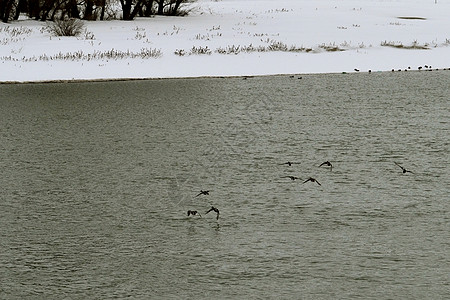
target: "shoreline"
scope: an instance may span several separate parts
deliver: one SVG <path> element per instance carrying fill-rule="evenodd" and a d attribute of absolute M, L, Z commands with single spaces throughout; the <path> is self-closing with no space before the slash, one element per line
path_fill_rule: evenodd
<path fill-rule="evenodd" d="M 339 75 L 337 74 L 346 75 L 369 74 L 401 73 L 410 72 L 416 73 L 419 72 L 435 72 L 450 71 L 450 66 L 449 68 L 414 70 L 408 70 L 372 71 L 335 72 L 313 73 L 284 73 L 272 74 L 250 75 L 222 75 L 206 76 L 164 77 L 156 77 L 124 78 L 109 78 L 87 79 L 70 79 L 72 80 L 64 79 L 43 80 L 31 81 L 0 81 L 0 85 L 18 85 L 41 84 L 55 84 L 90 83 L 115 82 L 136 81 L 147 81 L 170 80 L 185 80 L 208 79 L 233 79 L 240 78 L 244 79 L 265 77 L 286 76 L 294 77 L 298 76 L 331 75 Z M 294 78 L 298 80 L 302 78 Z"/>
<path fill-rule="evenodd" d="M 42 80 L 36 81 L 0 81 L 0 85 L 15 84 L 38 84 L 61 83 L 86 83 L 107 82 L 130 81 L 147 81 L 170 80 L 180 80 L 213 79 L 230 79 L 241 78 L 243 79 L 260 77 L 283 76 L 307 76 L 314 75 L 337 74 L 352 74 L 347 72 L 331 72 L 329 73 L 294 73 L 296 74 L 288 73 L 269 74 L 253 75 L 225 75 L 203 76 L 192 76 L 156 77 L 151 77 L 129 78 L 109 78 L 87 79 L 74 79 L 70 80 L 66 79 Z M 379 71 L 375 73 L 387 72 L 385 71 Z M 368 72 L 361 72 L 364 73 L 370 73 Z"/>

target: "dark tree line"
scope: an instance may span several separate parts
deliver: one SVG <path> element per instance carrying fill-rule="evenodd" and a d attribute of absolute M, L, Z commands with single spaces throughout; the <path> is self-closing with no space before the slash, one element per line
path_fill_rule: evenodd
<path fill-rule="evenodd" d="M 68 17 L 89 20 L 103 20 L 107 17 L 107 11 L 110 6 L 110 1 L 104 0 L 0 0 L 0 17 L 3 22 L 7 22 L 11 20 L 17 20 L 22 13 L 33 19 L 45 21 L 47 20 L 62 19 Z M 137 16 L 144 17 L 148 17 L 152 15 L 182 15 L 187 14 L 186 10 L 181 9 L 182 5 L 196 0 L 116 0 L 121 6 L 123 20 L 132 20 Z"/>

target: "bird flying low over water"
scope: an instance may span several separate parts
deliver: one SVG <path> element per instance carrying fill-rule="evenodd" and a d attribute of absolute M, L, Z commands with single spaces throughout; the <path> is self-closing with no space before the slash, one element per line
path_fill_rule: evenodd
<path fill-rule="evenodd" d="M 299 179 L 301 178 L 294 176 L 284 176 L 281 178 L 289 178 L 294 181 L 294 180 Z"/>
<path fill-rule="evenodd" d="M 289 161 L 284 163 L 283 163 L 280 165 L 288 164 L 286 165 L 291 166 L 293 164 L 299 164 L 295 162 L 291 162 Z"/>
<path fill-rule="evenodd" d="M 188 210 L 187 214 L 188 216 L 193 215 L 194 216 L 198 214 L 201 218 L 200 212 L 199 214 L 197 211 L 193 210 Z"/>
<path fill-rule="evenodd" d="M 415 174 L 413 172 L 406 169 L 396 162 L 394 162 L 397 166 L 401 168 L 403 173 L 407 173 L 407 172 Z"/>
<path fill-rule="evenodd" d="M 319 167 L 326 166 L 330 167 L 330 172 L 332 169 L 332 164 L 328 161 L 324 162 L 323 163 L 319 165 Z"/>
<path fill-rule="evenodd" d="M 195 196 L 196 197 L 200 196 L 201 195 L 209 195 L 209 191 L 205 191 L 201 190 L 200 193 Z"/>
<path fill-rule="evenodd" d="M 303 182 L 304 183 L 309 182 L 307 181 L 315 182 L 319 185 L 321 185 L 315 178 L 309 177 L 308 179 Z"/>
<path fill-rule="evenodd" d="M 217 214 L 216 220 L 217 219 L 218 221 L 219 217 L 219 213 L 220 214 L 218 209 L 213 206 L 204 214 L 207 214 L 212 211 L 216 212 Z"/>

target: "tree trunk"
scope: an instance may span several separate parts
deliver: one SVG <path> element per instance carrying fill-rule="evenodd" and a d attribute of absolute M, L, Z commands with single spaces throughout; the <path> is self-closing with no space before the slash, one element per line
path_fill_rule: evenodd
<path fill-rule="evenodd" d="M 130 20 L 133 20 L 135 18 L 139 11 L 141 11 L 142 5 L 143 7 L 144 0 L 138 0 L 136 4 L 133 9 L 133 10 L 130 15 Z"/>
<path fill-rule="evenodd" d="M 0 18 L 3 22 L 4 18 L 5 11 L 6 5 L 6 4 L 5 0 L 0 0 Z"/>
<path fill-rule="evenodd" d="M 93 15 L 93 9 L 94 1 L 92 0 L 88 0 L 84 3 L 86 3 L 86 5 L 84 17 L 83 19 L 88 20 L 93 20 L 94 16 Z"/>
<path fill-rule="evenodd" d="M 41 16 L 40 17 L 41 21 L 45 21 L 48 20 L 48 16 L 54 4 L 52 0 L 46 0 L 40 9 Z"/>
<path fill-rule="evenodd" d="M 145 3 L 145 11 L 143 12 L 143 16 L 146 17 L 150 17 L 153 13 L 153 6 L 154 0 L 147 0 Z"/>
<path fill-rule="evenodd" d="M 130 20 L 131 9 L 132 1 L 130 0 L 120 0 L 121 6 L 122 6 L 123 20 Z"/>
<path fill-rule="evenodd" d="M 15 17 L 14 15 L 14 20 L 18 20 L 20 16 L 20 13 L 26 11 L 27 5 L 27 1 L 25 0 L 19 0 L 18 4 L 16 8 Z"/>
<path fill-rule="evenodd" d="M 0 2 L 0 16 L 2 20 L 2 22 L 7 23 L 8 23 L 13 5 L 14 4 L 14 0 L 4 0 Z"/>
<path fill-rule="evenodd" d="M 100 5 L 102 5 L 100 19 L 101 20 L 103 21 L 104 20 L 105 8 L 106 4 L 106 0 L 102 0 L 102 4 Z"/>
<path fill-rule="evenodd" d="M 184 0 L 176 0 L 175 5 L 171 13 L 171 14 L 175 16 L 176 15 L 177 15 L 178 10 L 180 6 L 183 1 Z"/>
<path fill-rule="evenodd" d="M 67 10 L 70 18 L 80 18 L 80 13 L 78 9 L 77 2 L 76 0 L 70 0 L 69 4 L 67 5 L 69 6 Z"/>
<path fill-rule="evenodd" d="M 40 12 L 40 8 L 39 1 L 37 0 L 28 0 L 27 10 L 28 14 L 29 17 L 38 20 L 39 18 Z"/>
<path fill-rule="evenodd" d="M 155 0 L 157 3 L 158 4 L 157 15 L 163 15 L 164 9 L 164 0 Z"/>

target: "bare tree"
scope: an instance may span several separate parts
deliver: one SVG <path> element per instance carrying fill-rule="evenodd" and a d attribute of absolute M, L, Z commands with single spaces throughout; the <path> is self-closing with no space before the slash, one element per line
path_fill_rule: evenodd
<path fill-rule="evenodd" d="M 186 13 L 181 12 L 180 9 L 181 5 L 186 3 L 195 2 L 192 0 L 154 0 L 157 4 L 157 10 L 156 14 L 159 15 L 170 15 L 174 16 L 179 15 L 183 15 Z"/>
<path fill-rule="evenodd" d="M 13 11 L 13 9 L 15 5 L 15 0 L 0 0 L 0 15 L 1 21 L 6 23 L 11 19 Z"/>
<path fill-rule="evenodd" d="M 100 20 L 104 20 L 105 11 L 106 5 L 106 0 L 101 0 L 100 3 L 101 7 Z"/>
<path fill-rule="evenodd" d="M 85 3 L 85 8 L 84 15 L 83 19 L 88 20 L 93 20 L 95 19 L 94 8 L 94 0 L 86 0 Z"/>
<path fill-rule="evenodd" d="M 159 15 L 163 15 L 165 3 L 165 0 L 155 0 L 157 6 L 157 10 L 156 14 Z"/>
<path fill-rule="evenodd" d="M 135 18 L 139 11 L 141 11 L 143 5 L 145 0 L 120 0 L 121 6 L 122 6 L 123 20 L 132 20 Z"/>
<path fill-rule="evenodd" d="M 37 20 L 40 19 L 41 8 L 40 1 L 38 0 L 24 0 L 27 1 L 27 11 L 26 11 L 29 17 Z"/>
<path fill-rule="evenodd" d="M 106 0 L 0 0 L 0 21 L 7 22 L 12 19 L 18 19 L 21 12 L 26 12 L 30 18 L 44 21 L 57 19 L 72 18 L 89 20 L 104 19 L 107 4 Z M 119 0 L 122 8 L 123 20 L 132 20 L 137 16 L 148 17 L 154 14 L 161 15 L 170 15 L 175 16 L 187 14 L 188 10 L 182 10 L 181 7 L 185 4 L 196 1 L 194 0 Z"/>
<path fill-rule="evenodd" d="M 139 12 L 139 16 L 144 17 L 150 17 L 153 13 L 154 15 L 154 8 L 153 10 L 155 0 L 144 0 L 143 5 L 140 11 Z"/>
<path fill-rule="evenodd" d="M 181 0 L 171 0 L 169 8 L 169 15 L 183 15 L 188 13 L 185 11 L 181 11 L 180 8 L 182 5 L 188 2 L 192 2 L 193 1 Z"/>

